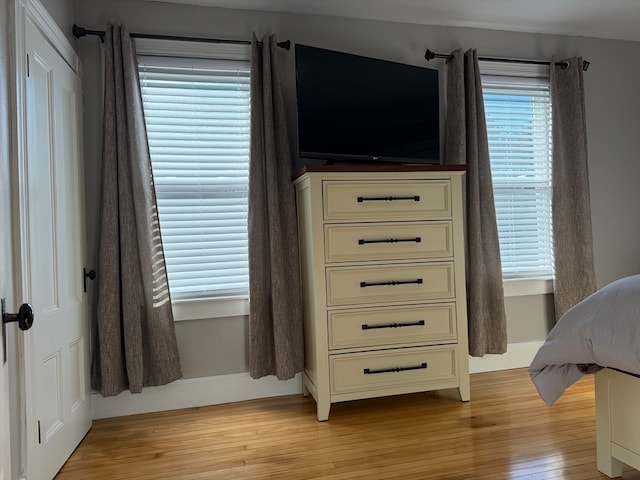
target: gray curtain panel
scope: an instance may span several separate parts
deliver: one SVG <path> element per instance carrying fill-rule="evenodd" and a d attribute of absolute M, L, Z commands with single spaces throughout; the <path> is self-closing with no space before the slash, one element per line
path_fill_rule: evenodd
<path fill-rule="evenodd" d="M 250 374 L 254 379 L 273 374 L 280 380 L 290 379 L 304 368 L 303 325 L 295 198 L 291 172 L 291 158 L 280 76 L 277 61 L 276 37 L 266 34 L 260 47 L 254 34 L 252 44 L 251 73 L 251 150 L 249 180 L 249 261 L 250 293 L 250 323 L 249 354 Z"/>
<path fill-rule="evenodd" d="M 572 58 L 567 61 L 568 65 L 565 69 L 557 65 L 551 68 L 550 77 L 552 108 L 553 161 L 552 168 L 553 183 L 552 206 L 555 270 L 554 289 L 555 315 L 557 320 L 570 308 L 596 290 L 594 264 L 587 154 L 586 124 L 583 83 L 582 58 Z"/>
<path fill-rule="evenodd" d="M 460 50 L 454 51 L 447 70 L 447 114 L 445 136 L 445 163 L 451 165 L 466 165 L 465 214 L 469 343 L 470 355 L 478 357 L 487 354 L 500 354 L 507 351 L 507 334 L 501 262 L 492 183 L 482 88 L 476 50 L 472 49 L 464 53 Z"/>
<path fill-rule="evenodd" d="M 104 116 L 101 189 L 97 317 L 95 326 L 92 371 L 92 386 L 104 396 L 113 396 L 127 389 L 137 394 L 144 387 L 166 384 L 181 377 L 181 373 L 159 224 L 134 46 L 126 27 L 107 25 L 105 43 L 105 75 Z"/>

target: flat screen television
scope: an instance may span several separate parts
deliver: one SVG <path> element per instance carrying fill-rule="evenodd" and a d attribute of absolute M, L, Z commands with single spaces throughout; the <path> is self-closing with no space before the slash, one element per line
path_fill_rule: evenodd
<path fill-rule="evenodd" d="M 342 161 L 440 164 L 439 121 L 439 79 L 437 70 L 366 57 L 298 44 L 295 48 L 298 134 L 298 153 L 301 160 L 307 158 L 324 159 L 329 162 Z"/>

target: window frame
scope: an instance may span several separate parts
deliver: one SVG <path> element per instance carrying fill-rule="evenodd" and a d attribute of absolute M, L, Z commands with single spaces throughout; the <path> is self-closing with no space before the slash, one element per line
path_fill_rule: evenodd
<path fill-rule="evenodd" d="M 148 56 L 171 57 L 186 59 L 203 59 L 251 61 L 251 45 L 237 44 L 225 44 L 138 38 L 136 41 L 136 55 L 141 57 Z M 187 299 L 172 300 L 172 305 L 174 321 L 183 321 L 235 317 L 243 317 L 249 315 L 249 298 L 248 293 L 244 295 L 236 295 L 228 297 Z"/>
<path fill-rule="evenodd" d="M 550 69 L 548 64 L 524 64 L 507 62 L 485 61 L 479 61 L 480 73 L 481 77 L 513 77 L 528 78 L 549 79 Z M 553 274 L 548 275 L 517 278 L 503 278 L 504 297 L 512 297 L 547 294 L 553 293 Z M 552 255 L 556 254 L 552 249 Z"/>

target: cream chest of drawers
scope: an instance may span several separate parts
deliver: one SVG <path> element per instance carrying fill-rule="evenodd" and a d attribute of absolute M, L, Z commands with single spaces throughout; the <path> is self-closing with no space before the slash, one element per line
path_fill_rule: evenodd
<path fill-rule="evenodd" d="M 462 215 L 462 169 L 422 166 L 384 168 L 376 167 L 324 166 L 308 168 L 295 179 L 304 299 L 305 361 L 303 393 L 311 393 L 317 403 L 318 421 L 328 420 L 331 403 L 358 399 L 456 387 L 463 402 L 470 399 L 468 358 L 464 247 Z"/>

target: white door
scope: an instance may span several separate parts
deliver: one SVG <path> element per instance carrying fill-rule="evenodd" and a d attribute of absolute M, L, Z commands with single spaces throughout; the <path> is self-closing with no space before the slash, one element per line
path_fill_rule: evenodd
<path fill-rule="evenodd" d="M 33 328 L 24 334 L 27 441 L 27 479 L 32 480 L 51 480 L 91 427 L 89 364 L 88 308 L 83 289 L 83 269 L 85 246 L 81 144 L 81 84 L 77 75 L 27 17 L 24 24 L 27 65 L 25 117 L 26 150 L 19 164 L 20 179 L 20 252 L 23 300 L 32 304 L 35 316 Z"/>

